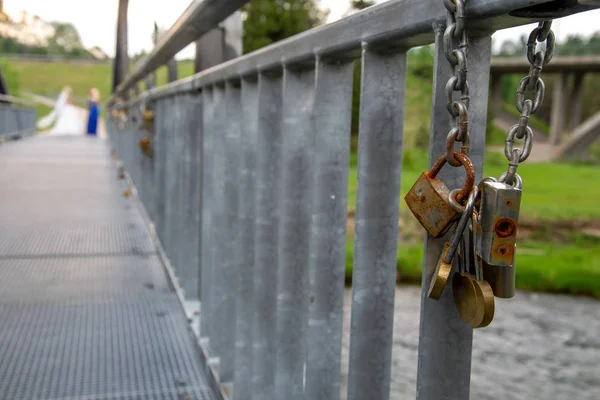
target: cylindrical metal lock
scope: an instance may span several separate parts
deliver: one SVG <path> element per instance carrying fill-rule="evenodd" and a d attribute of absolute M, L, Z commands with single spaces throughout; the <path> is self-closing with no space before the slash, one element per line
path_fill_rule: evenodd
<path fill-rule="evenodd" d="M 515 257 L 517 226 L 520 208 L 521 192 L 520 183 L 515 187 L 502 182 L 492 181 L 484 181 L 479 185 L 481 199 L 479 217 L 474 223 L 474 231 L 476 238 L 476 253 L 483 263 L 483 271 L 484 279 L 490 283 L 495 296 L 502 298 L 509 298 L 514 296 L 515 290 Z"/>

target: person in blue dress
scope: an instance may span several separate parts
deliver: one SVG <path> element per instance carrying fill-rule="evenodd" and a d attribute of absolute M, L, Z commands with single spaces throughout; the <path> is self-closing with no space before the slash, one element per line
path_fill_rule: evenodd
<path fill-rule="evenodd" d="M 87 129 L 87 135 L 97 136 L 97 130 L 99 114 L 99 106 L 100 98 L 99 91 L 95 88 L 91 88 L 89 91 L 89 100 L 88 104 L 89 108 L 89 115 Z"/>

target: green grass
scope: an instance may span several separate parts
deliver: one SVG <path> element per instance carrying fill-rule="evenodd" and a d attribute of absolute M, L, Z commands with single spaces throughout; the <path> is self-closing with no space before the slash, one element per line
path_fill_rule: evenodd
<path fill-rule="evenodd" d="M 10 62 L 3 60 L 2 64 L 7 64 L 17 73 L 21 91 L 27 91 L 44 95 L 57 96 L 64 86 L 70 86 L 73 91 L 73 95 L 78 98 L 87 98 L 87 90 L 91 87 L 96 87 L 100 92 L 102 101 L 106 101 L 110 97 L 112 81 L 112 66 L 109 62 L 104 64 L 84 63 L 41 63 L 33 61 L 10 60 Z M 180 78 L 186 77 L 193 74 L 193 63 L 189 61 L 179 62 L 178 74 Z M 166 67 L 161 67 L 157 72 L 157 86 L 164 85 L 167 81 L 167 74 Z"/>
<path fill-rule="evenodd" d="M 528 240 L 518 242 L 516 261 L 517 270 L 516 283 L 517 288 L 523 290 L 573 294 L 591 296 L 600 299 L 600 240 L 580 240 L 567 244 L 561 244 Z M 399 246 L 397 261 L 397 269 L 402 283 L 415 284 L 421 284 L 424 244 L 413 244 L 406 246 Z M 346 247 L 346 272 L 347 280 L 351 281 L 353 262 L 353 243 L 349 240 Z"/>
<path fill-rule="evenodd" d="M 36 116 L 37 120 L 49 114 L 52 110 L 52 108 L 43 104 L 35 103 L 33 104 L 34 108 L 36 112 Z"/>
<path fill-rule="evenodd" d="M 583 165 L 560 163 L 543 163 L 529 164 L 525 162 L 520 167 L 518 172 L 523 179 L 524 185 L 521 206 L 521 218 L 543 221 L 572 220 L 600 220 L 600 208 L 597 203 L 600 198 L 600 186 L 595 183 L 600 181 L 600 167 L 592 165 Z M 422 172 L 427 169 L 427 152 L 418 150 L 404 151 L 401 187 L 401 195 L 402 199 Z M 486 152 L 486 160 L 483 171 L 484 175 L 497 177 L 507 170 L 507 162 L 502 154 Z M 350 160 L 349 189 L 349 209 L 354 210 L 356 201 L 357 179 L 357 156 L 353 154 Z"/>
<path fill-rule="evenodd" d="M 543 291 L 587 295 L 600 298 L 600 240 L 577 238 L 571 243 L 559 245 L 554 243 L 535 241 L 526 241 L 518 244 L 516 265 L 517 271 L 517 287 L 527 290 Z"/>

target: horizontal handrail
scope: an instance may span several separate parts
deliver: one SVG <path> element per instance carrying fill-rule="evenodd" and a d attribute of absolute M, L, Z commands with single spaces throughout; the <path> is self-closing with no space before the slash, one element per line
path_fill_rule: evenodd
<path fill-rule="evenodd" d="M 4 95 L 0 94 L 0 102 L 4 102 L 13 104 L 14 105 L 19 105 L 27 107 L 33 107 L 33 103 L 32 102 L 25 99 L 9 95 Z"/>
<path fill-rule="evenodd" d="M 124 107 L 143 99 L 166 97 L 175 93 L 195 91 L 205 86 L 230 80 L 239 81 L 240 77 L 253 75 L 260 71 L 279 69 L 284 65 L 313 63 L 315 56 L 326 58 L 336 58 L 357 57 L 363 43 L 378 46 L 410 48 L 433 43 L 434 39 L 433 25 L 445 23 L 446 11 L 441 0 L 392 0 L 368 8 L 331 24 L 323 25 L 243 56 L 164 86 L 154 88 L 129 102 L 122 103 L 119 107 Z M 533 23 L 534 19 L 507 16 L 508 12 L 528 7 L 541 5 L 552 2 L 549 0 L 471 0 L 465 12 L 469 29 L 478 30 L 483 34 L 506 28 Z"/>
<path fill-rule="evenodd" d="M 160 38 L 155 48 L 125 79 L 117 88 L 111 102 L 117 97 L 121 96 L 147 75 L 160 67 L 188 45 L 201 37 L 243 6 L 249 0 L 194 0 L 164 36 Z"/>

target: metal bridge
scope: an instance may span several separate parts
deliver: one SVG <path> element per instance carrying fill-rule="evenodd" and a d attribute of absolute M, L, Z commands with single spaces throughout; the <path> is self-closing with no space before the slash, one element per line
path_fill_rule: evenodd
<path fill-rule="evenodd" d="M 246 0 L 194 1 L 148 57 L 127 76 L 126 1 L 121 0 L 114 92 L 105 116 L 110 140 L 25 136 L 35 128 L 30 113 L 10 102 L 0 108 L 2 137 L 24 137 L 0 146 L 0 177 L 3 189 L 0 211 L 0 308 L 3 323 L 0 329 L 0 399 L 339 399 L 350 136 L 354 60 L 361 56 L 362 72 L 357 199 L 348 388 L 341 396 L 353 400 L 389 400 L 395 285 L 407 49 L 429 43 L 436 43 L 429 166 L 446 152 L 447 135 L 454 123 L 448 112 L 447 81 L 455 78 L 455 90 L 467 72 L 448 63 L 454 53 L 443 42 L 448 20 L 460 26 L 463 14 L 448 15 L 446 8 L 465 3 L 439 0 L 392 0 L 244 56 L 234 57 L 239 48 L 240 8 Z M 450 288 L 436 301 L 428 298 L 428 287 L 448 234 L 438 239 L 426 236 L 417 369 L 417 399 L 469 399 L 473 329 L 457 313 Z M 468 61 L 470 153 L 478 183 L 482 176 L 490 72 L 491 34 L 496 30 L 590 10 L 600 5 L 592 0 L 468 0 L 463 17 L 469 37 Z M 139 83 L 197 39 L 198 74 L 139 94 Z M 446 167 L 438 175 L 451 190 L 463 185 L 463 169 Z M 223 50 L 215 60 L 202 51 L 216 45 Z"/>

